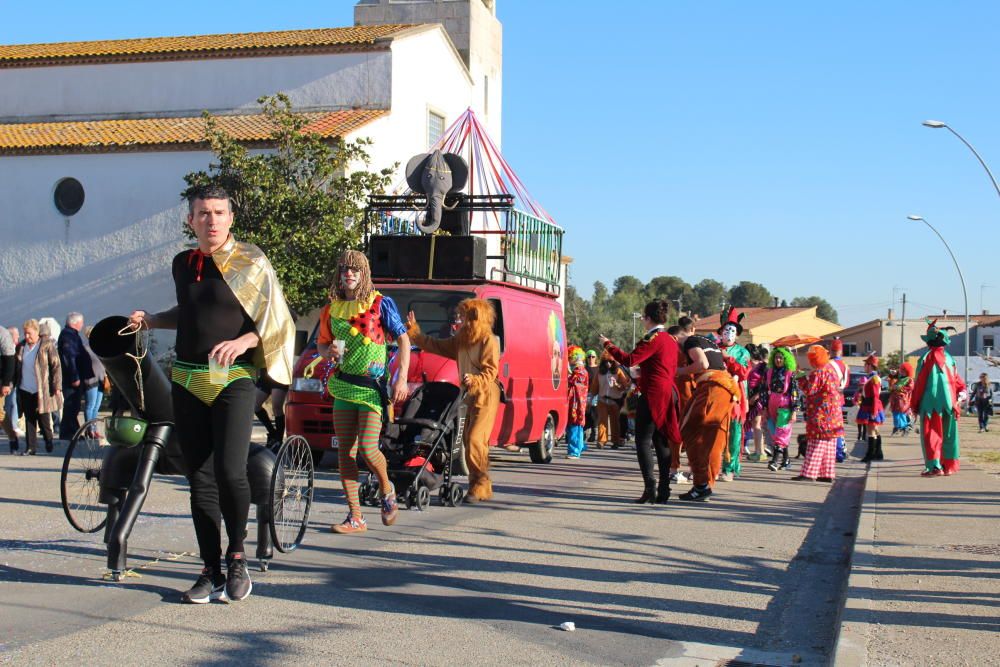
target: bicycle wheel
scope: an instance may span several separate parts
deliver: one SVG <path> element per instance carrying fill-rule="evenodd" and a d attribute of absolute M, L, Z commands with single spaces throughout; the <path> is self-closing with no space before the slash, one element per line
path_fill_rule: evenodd
<path fill-rule="evenodd" d="M 279 448 L 271 481 L 269 500 L 271 504 L 271 515 L 270 531 L 274 547 L 283 553 L 288 553 L 298 547 L 302 540 L 307 527 L 309 514 L 313 498 L 314 478 L 313 458 L 308 442 L 301 436 L 289 436 Z"/>
<path fill-rule="evenodd" d="M 98 434 L 98 427 L 103 425 L 103 419 L 95 419 L 85 423 L 72 438 L 65 454 L 61 474 L 60 487 L 63 510 L 71 526 L 79 532 L 94 533 L 104 528 L 107 518 L 107 508 L 98 502 L 100 490 L 100 476 L 105 446 L 102 446 Z"/>

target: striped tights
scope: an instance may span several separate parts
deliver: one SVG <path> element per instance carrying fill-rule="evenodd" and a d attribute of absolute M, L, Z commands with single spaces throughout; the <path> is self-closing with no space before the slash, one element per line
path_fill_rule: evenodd
<path fill-rule="evenodd" d="M 393 490 L 387 474 L 387 464 L 384 456 L 378 448 L 378 442 L 382 424 L 381 415 L 364 407 L 356 408 L 352 407 L 343 409 L 335 407 L 333 411 L 334 428 L 338 439 L 338 455 L 340 476 L 352 517 L 360 519 L 362 515 L 359 494 L 357 455 L 360 444 L 361 454 L 369 470 L 378 477 L 381 491 L 384 496 Z"/>

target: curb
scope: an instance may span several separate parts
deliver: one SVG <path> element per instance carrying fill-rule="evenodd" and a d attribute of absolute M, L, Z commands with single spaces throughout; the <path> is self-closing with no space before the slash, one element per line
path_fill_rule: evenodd
<path fill-rule="evenodd" d="M 850 571 L 838 619 L 839 627 L 831 664 L 841 667 L 866 667 L 868 663 L 867 647 L 871 622 L 871 594 L 875 589 L 873 576 L 875 561 L 874 545 L 878 511 L 878 495 L 879 467 L 869 464 L 855 536 L 855 543 L 850 565 Z M 858 612 L 855 620 L 844 620 L 845 612 L 849 609 Z"/>

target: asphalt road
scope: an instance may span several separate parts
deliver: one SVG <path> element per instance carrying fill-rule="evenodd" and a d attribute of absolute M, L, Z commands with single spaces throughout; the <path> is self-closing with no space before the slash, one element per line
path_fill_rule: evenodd
<path fill-rule="evenodd" d="M 531 465 L 525 455 L 496 453 L 493 465 L 497 496 L 493 503 L 451 509 L 434 504 L 425 512 L 403 510 L 395 527 L 382 527 L 373 509 L 367 534 L 341 537 L 328 531 L 346 512 L 335 471 L 321 470 L 310 529 L 300 550 L 275 558 L 268 573 L 254 573 L 254 595 L 240 604 L 181 605 L 178 592 L 190 586 L 199 568 L 183 478 L 159 477 L 129 543 L 130 566 L 140 575 L 117 585 L 104 580 L 104 546 L 98 537 L 72 532 L 59 506 L 57 456 L 0 457 L 0 628 L 0 662 L 15 664 L 221 664 L 239 660 L 262 664 L 544 664 L 711 665 L 732 658 L 772 665 L 826 663 L 832 650 L 862 487 L 861 464 L 843 464 L 835 486 L 792 482 L 793 470 L 773 474 L 762 464 L 747 464 L 743 478 L 719 487 L 709 503 L 636 506 L 627 502 L 641 491 L 633 451 L 588 451 L 579 462 L 557 457 L 550 466 Z M 576 623 L 574 633 L 557 629 L 564 620 Z"/>

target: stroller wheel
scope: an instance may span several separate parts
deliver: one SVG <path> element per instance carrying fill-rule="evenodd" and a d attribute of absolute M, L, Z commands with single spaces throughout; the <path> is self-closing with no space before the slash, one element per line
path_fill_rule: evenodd
<path fill-rule="evenodd" d="M 430 500 L 430 493 L 427 487 L 421 486 L 418 490 L 416 496 L 416 503 L 419 511 L 423 511 L 429 506 Z"/>
<path fill-rule="evenodd" d="M 452 484 L 449 493 L 449 506 L 456 507 L 462 503 L 464 497 L 464 493 L 460 485 L 456 484 Z"/>

